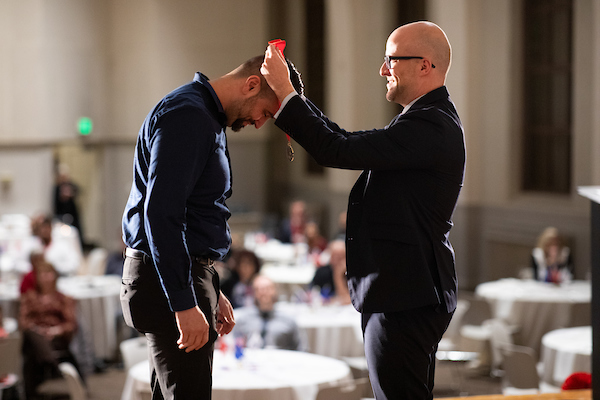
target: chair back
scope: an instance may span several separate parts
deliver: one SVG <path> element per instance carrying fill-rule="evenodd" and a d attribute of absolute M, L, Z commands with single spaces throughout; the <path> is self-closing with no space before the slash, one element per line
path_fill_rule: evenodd
<path fill-rule="evenodd" d="M 492 319 L 485 322 L 490 324 L 491 330 L 490 342 L 492 357 L 492 370 L 502 368 L 503 354 L 502 350 L 504 346 L 513 344 L 512 334 L 506 323 L 500 319 Z"/>
<path fill-rule="evenodd" d="M 316 400 L 361 400 L 366 388 L 369 383 L 369 378 L 360 378 L 350 381 L 343 382 L 333 385 L 320 388 L 316 398 Z"/>
<path fill-rule="evenodd" d="M 135 338 L 127 339 L 122 341 L 119 346 L 123 361 L 125 371 L 127 371 L 134 365 L 140 362 L 148 359 L 148 355 L 147 340 L 145 336 L 141 336 Z"/>
<path fill-rule="evenodd" d="M 82 381 L 81 377 L 76 369 L 71 363 L 64 362 L 59 364 L 59 368 L 62 374 L 66 381 L 71 400 L 87 400 L 87 393 Z"/>
<path fill-rule="evenodd" d="M 528 347 L 511 344 L 506 344 L 501 347 L 501 351 L 503 355 L 503 360 L 502 364 L 504 372 L 504 386 L 507 387 L 521 389 L 539 389 L 540 380 L 536 365 L 536 358 L 535 351 Z"/>
<path fill-rule="evenodd" d="M 13 335 L 6 338 L 0 339 L 0 376 L 11 374 L 21 375 L 21 335 Z"/>
<path fill-rule="evenodd" d="M 106 266 L 108 253 L 106 249 L 102 248 L 95 248 L 91 250 L 86 259 L 87 263 L 87 271 L 88 275 L 104 275 L 106 270 Z"/>

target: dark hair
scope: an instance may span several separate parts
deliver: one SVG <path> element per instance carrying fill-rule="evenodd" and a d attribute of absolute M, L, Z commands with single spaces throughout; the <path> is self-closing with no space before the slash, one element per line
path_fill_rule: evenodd
<path fill-rule="evenodd" d="M 260 72 L 261 67 L 264 60 L 264 55 L 260 55 L 251 58 L 235 69 L 232 73 L 240 77 L 248 77 L 252 75 L 256 75 L 260 77 L 261 81 L 261 85 L 265 85 L 268 87 L 264 78 Z M 287 65 L 289 70 L 291 83 L 298 94 L 304 95 L 304 85 L 301 76 L 301 74 L 290 60 L 286 58 Z"/>
<path fill-rule="evenodd" d="M 292 62 L 287 58 L 286 59 L 286 60 L 290 74 L 290 79 L 293 86 L 297 93 L 301 95 L 304 95 L 304 85 L 301 77 L 301 73 L 300 73 Z"/>
<path fill-rule="evenodd" d="M 234 267 L 236 271 L 239 266 L 241 260 L 245 258 L 251 261 L 255 268 L 255 274 L 258 274 L 261 268 L 261 263 L 259 259 L 254 252 L 244 249 L 240 249 L 242 250 L 237 250 L 233 253 L 231 257 L 234 262 Z"/>

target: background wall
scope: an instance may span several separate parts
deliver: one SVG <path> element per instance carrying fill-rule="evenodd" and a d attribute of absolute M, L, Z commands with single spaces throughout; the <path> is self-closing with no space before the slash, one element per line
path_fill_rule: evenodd
<path fill-rule="evenodd" d="M 133 150 L 137 131 L 147 112 L 166 93 L 191 79 L 197 70 L 213 78 L 228 72 L 246 59 L 263 52 L 268 39 L 281 36 L 289 42 L 286 53 L 303 72 L 313 54 L 306 53 L 306 0 L 229 0 L 216 2 L 191 0 L 52 0 L 0 0 L 0 214 L 50 211 L 55 164 L 69 164 L 74 181 L 81 187 L 80 201 L 86 240 L 111 249 L 119 248 L 119 222 L 131 183 Z M 529 252 L 542 228 L 554 224 L 571 239 L 578 278 L 586 278 L 589 267 L 589 203 L 576 194 L 576 186 L 600 184 L 600 75 L 600 1 L 575 0 L 573 24 L 573 187 L 569 195 L 526 194 L 519 189 L 522 68 L 526 65 L 520 46 L 522 0 L 484 2 L 477 0 L 425 0 L 426 16 L 445 30 L 453 46 L 453 62 L 447 84 L 461 116 L 465 129 L 468 157 L 465 183 L 455 215 L 451 239 L 455 247 L 461 287 L 471 288 L 481 281 L 514 275 L 529 263 Z M 346 209 L 347 196 L 359 172 L 328 169 L 320 176 L 306 173 L 306 154 L 296 145 L 297 158 L 292 164 L 285 160 L 285 136 L 270 123 L 260 131 L 252 128 L 228 135 L 234 178 L 234 194 L 229 203 L 234 213 L 232 225 L 253 229 L 284 216 L 288 202 L 301 197 L 311 204 L 326 235 L 334 234 L 339 213 Z M 325 112 L 347 130 L 358 130 L 386 126 L 398 109 L 385 101 L 385 80 L 378 75 L 387 36 L 396 27 L 398 0 L 323 0 L 325 23 Z M 92 117 L 95 127 L 90 137 L 77 136 L 75 124 L 80 116 Z"/>

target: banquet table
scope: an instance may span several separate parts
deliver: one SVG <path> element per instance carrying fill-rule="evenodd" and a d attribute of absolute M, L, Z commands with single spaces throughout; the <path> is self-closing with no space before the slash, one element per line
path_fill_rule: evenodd
<path fill-rule="evenodd" d="M 591 326 L 583 326 L 555 330 L 545 334 L 542 339 L 542 355 L 543 371 L 542 380 L 552 385 L 560 387 L 568 376 L 575 372 L 591 372 L 592 334 Z"/>
<path fill-rule="evenodd" d="M 303 303 L 278 302 L 275 306 L 277 310 L 288 315 L 295 320 L 301 332 L 307 343 L 307 351 L 311 353 L 335 358 L 348 357 L 364 357 L 364 349 L 362 335 L 360 314 L 356 311 L 352 305 L 314 305 Z M 245 312 L 245 308 L 234 309 L 234 314 L 236 319 Z"/>
<path fill-rule="evenodd" d="M 113 359 L 116 354 L 118 346 L 117 341 L 117 317 L 120 310 L 120 295 L 121 277 L 114 275 L 103 275 L 101 276 L 82 276 L 60 277 L 57 283 L 59 291 L 74 298 L 77 303 L 77 309 L 78 321 L 83 334 L 89 339 L 93 347 L 94 357 L 101 359 Z"/>
<path fill-rule="evenodd" d="M 315 275 L 316 268 L 313 264 L 292 265 L 267 263 L 262 266 L 261 273 L 269 278 L 275 283 L 277 284 L 279 296 L 287 300 L 291 300 L 297 292 L 304 291 L 310 283 Z"/>
<path fill-rule="evenodd" d="M 591 323 L 591 283 L 587 281 L 574 281 L 558 285 L 544 282 L 508 278 L 479 284 L 475 290 L 476 294 L 484 298 L 490 303 L 494 317 L 502 319 L 510 325 L 516 328 L 515 344 L 523 345 L 533 348 L 539 355 L 542 336 L 546 333 L 559 328 L 588 325 Z"/>
<path fill-rule="evenodd" d="M 245 349 L 243 357 L 237 360 L 231 350 L 226 352 L 215 350 L 213 364 L 213 400 L 315 400 L 320 386 L 353 379 L 350 369 L 344 362 L 335 359 L 303 352 L 271 349 Z M 149 361 L 144 361 L 135 365 L 129 370 L 121 400 L 139 400 L 143 398 L 143 393 L 149 391 L 150 384 Z"/>

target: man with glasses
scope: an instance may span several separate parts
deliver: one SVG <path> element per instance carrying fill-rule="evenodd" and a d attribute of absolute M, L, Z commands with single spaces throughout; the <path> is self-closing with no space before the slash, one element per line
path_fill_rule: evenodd
<path fill-rule="evenodd" d="M 296 140 L 323 166 L 363 170 L 350 194 L 347 216 L 347 277 L 353 304 L 361 312 L 366 355 L 372 387 L 377 399 L 432 399 L 436 347 L 452 317 L 457 301 L 457 284 L 453 250 L 448 239 L 452 216 L 463 181 L 465 160 L 464 136 L 461 122 L 444 84 L 451 60 L 451 47 L 445 34 L 435 23 L 419 22 L 399 27 L 388 37 L 384 61 L 379 72 L 387 81 L 386 100 L 403 105 L 403 111 L 384 128 L 358 132 L 347 132 L 328 119 L 308 100 L 294 92 L 283 57 L 272 45 L 268 48 L 261 72 L 282 103 L 275 116 L 277 125 Z"/>

